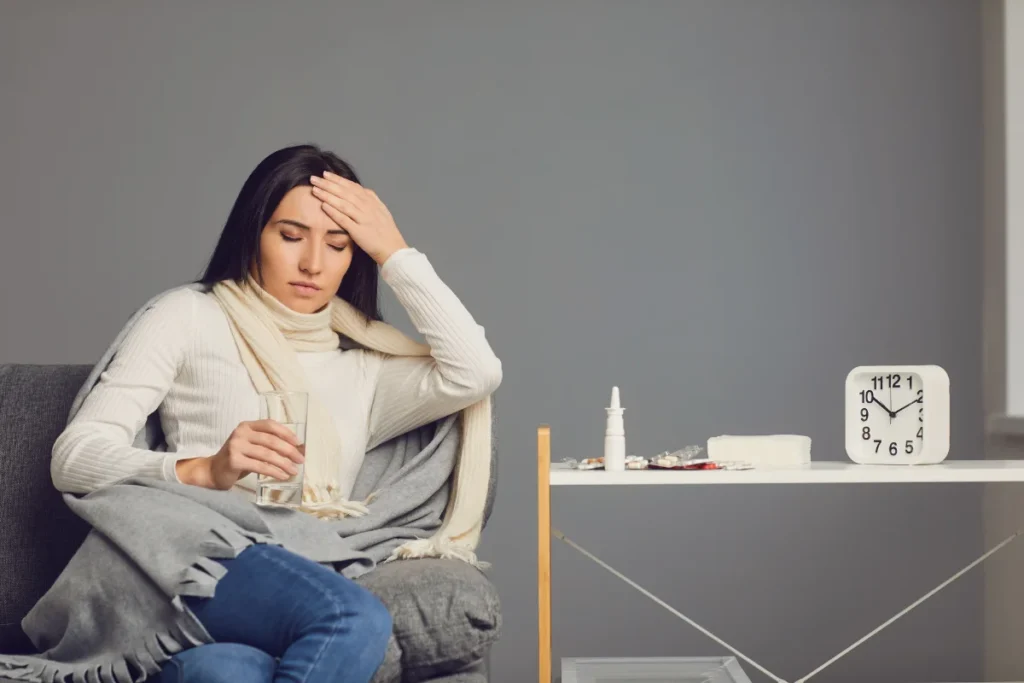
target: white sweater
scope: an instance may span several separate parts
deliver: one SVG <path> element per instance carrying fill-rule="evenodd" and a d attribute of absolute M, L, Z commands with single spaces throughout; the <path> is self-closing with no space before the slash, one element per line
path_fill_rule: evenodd
<path fill-rule="evenodd" d="M 139 319 L 75 417 L 53 445 L 51 472 L 56 489 L 84 494 L 128 476 L 141 475 L 177 482 L 176 461 L 216 453 L 239 422 L 259 419 L 258 396 L 243 365 L 224 312 L 211 294 L 185 288 L 166 295 Z M 344 470 L 339 477 L 342 494 L 348 498 L 365 451 L 401 433 L 461 410 L 493 392 L 501 381 L 502 368 L 479 326 L 454 293 L 442 282 L 423 253 L 408 247 L 392 255 L 381 269 L 382 280 L 388 283 L 431 349 L 431 358 L 391 357 L 360 350 L 296 353 L 307 374 L 309 389 L 331 412 L 342 443 Z M 169 451 L 157 452 L 132 447 L 133 438 L 154 410 L 158 410 Z M 315 313 L 329 326 L 329 312 Z M 240 482 L 240 489 L 252 484 Z"/>

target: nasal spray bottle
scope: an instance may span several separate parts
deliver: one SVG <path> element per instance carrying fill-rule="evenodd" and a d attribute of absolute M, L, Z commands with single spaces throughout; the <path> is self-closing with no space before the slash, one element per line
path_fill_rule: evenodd
<path fill-rule="evenodd" d="M 612 390 L 610 404 L 606 409 L 607 417 L 604 444 L 604 470 L 609 471 L 625 471 L 625 439 L 623 419 L 624 410 L 620 404 L 619 388 L 615 386 Z"/>

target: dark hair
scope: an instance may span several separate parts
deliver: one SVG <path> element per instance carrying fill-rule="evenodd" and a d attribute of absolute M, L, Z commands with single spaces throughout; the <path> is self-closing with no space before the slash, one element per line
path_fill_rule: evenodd
<path fill-rule="evenodd" d="M 338 156 L 315 145 L 308 144 L 284 148 L 270 154 L 259 163 L 246 180 L 237 197 L 204 273 L 197 282 L 210 286 L 219 281 L 231 279 L 243 283 L 254 261 L 259 272 L 261 232 L 286 193 L 298 186 L 311 186 L 309 178 L 329 170 L 353 182 L 361 183 L 352 167 Z M 378 299 L 378 270 L 372 258 L 354 244 L 352 262 L 339 287 L 337 295 L 354 306 L 369 320 L 382 320 Z"/>

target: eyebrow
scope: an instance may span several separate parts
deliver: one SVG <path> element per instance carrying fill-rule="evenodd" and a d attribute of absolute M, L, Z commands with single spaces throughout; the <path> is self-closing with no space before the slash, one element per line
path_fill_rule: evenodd
<path fill-rule="evenodd" d="M 277 224 L 281 223 L 291 225 L 303 230 L 310 231 L 310 227 L 300 222 L 289 219 L 279 219 L 273 223 Z M 334 230 L 328 230 L 327 235 L 348 235 L 347 231 L 343 229 L 336 229 Z"/>

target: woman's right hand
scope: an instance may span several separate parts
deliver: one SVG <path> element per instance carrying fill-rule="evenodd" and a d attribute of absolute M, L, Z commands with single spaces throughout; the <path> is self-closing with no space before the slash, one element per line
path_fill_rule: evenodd
<path fill-rule="evenodd" d="M 227 491 L 242 477 L 251 472 L 272 477 L 279 480 L 287 480 L 298 472 L 296 465 L 305 462 L 301 447 L 293 432 L 274 420 L 265 419 L 255 421 L 241 422 L 232 432 L 218 452 L 210 457 L 182 460 L 177 463 L 178 477 L 182 482 Z"/>

